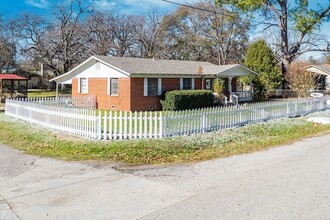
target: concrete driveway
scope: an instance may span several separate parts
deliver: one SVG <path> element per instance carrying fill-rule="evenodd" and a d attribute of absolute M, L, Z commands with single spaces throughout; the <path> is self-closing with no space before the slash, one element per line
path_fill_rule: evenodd
<path fill-rule="evenodd" d="M 203 162 L 197 164 L 160 167 L 142 167 L 125 169 L 118 171 L 110 165 L 101 165 L 59 161 L 25 155 L 0 144 L 0 219 L 137 219 L 325 219 L 330 220 L 330 135 L 306 140 L 266 151 Z"/>

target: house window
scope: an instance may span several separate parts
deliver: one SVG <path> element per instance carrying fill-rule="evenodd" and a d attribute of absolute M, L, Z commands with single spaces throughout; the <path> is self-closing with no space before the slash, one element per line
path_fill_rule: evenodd
<path fill-rule="evenodd" d="M 158 93 L 158 79 L 156 78 L 148 78 L 148 91 L 147 95 L 150 96 L 156 96 Z"/>
<path fill-rule="evenodd" d="M 191 85 L 192 79 L 190 78 L 183 78 L 183 90 L 190 90 L 191 89 Z"/>
<path fill-rule="evenodd" d="M 192 90 L 196 89 L 193 87 L 195 87 L 194 83 L 194 79 L 190 78 L 180 78 L 180 90 Z"/>
<path fill-rule="evenodd" d="M 80 93 L 87 93 L 88 91 L 87 78 L 80 78 Z"/>
<path fill-rule="evenodd" d="M 144 96 L 154 96 L 161 95 L 162 91 L 162 84 L 161 86 L 162 81 L 161 78 L 144 78 Z"/>
<path fill-rule="evenodd" d="M 110 88 L 108 94 L 114 96 L 118 96 L 119 92 L 118 89 L 119 91 L 118 87 L 119 89 L 118 82 L 118 78 L 111 78 L 109 81 L 109 86 Z"/>

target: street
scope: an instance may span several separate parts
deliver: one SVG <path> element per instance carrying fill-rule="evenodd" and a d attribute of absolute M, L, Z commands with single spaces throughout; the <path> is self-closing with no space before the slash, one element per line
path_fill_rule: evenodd
<path fill-rule="evenodd" d="M 37 157 L 24 154 L 6 146 L 0 144 L 0 219 L 143 219 L 325 219 L 330 220 L 330 135 L 302 140 L 290 145 L 278 147 L 265 151 L 202 162 L 201 163 L 164 166 L 121 167 L 116 164 L 69 162 Z"/>

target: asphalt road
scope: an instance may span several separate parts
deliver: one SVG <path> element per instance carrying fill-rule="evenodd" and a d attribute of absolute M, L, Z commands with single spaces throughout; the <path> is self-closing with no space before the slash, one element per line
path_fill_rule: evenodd
<path fill-rule="evenodd" d="M 114 169 L 113 165 L 102 165 L 67 162 L 25 155 L 8 147 L 0 145 L 0 219 L 107 219 L 325 219 L 330 220 L 330 135 L 300 141 L 289 146 L 284 146 L 261 152 L 208 161 L 196 164 L 161 167 L 147 167 L 129 168 L 120 170 Z"/>

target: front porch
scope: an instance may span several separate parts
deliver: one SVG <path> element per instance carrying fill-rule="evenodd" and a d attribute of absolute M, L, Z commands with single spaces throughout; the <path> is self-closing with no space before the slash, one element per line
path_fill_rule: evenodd
<path fill-rule="evenodd" d="M 227 88 L 224 93 L 227 98 L 228 101 L 233 103 L 238 102 L 247 101 L 251 101 L 253 98 L 253 92 L 252 77 L 250 74 L 249 79 L 249 81 L 248 90 L 242 90 L 247 88 L 243 86 L 239 86 L 238 83 L 239 76 L 230 76 L 224 77 L 226 76 L 221 76 L 222 79 L 225 79 L 225 84 L 227 84 L 226 88 Z"/>
<path fill-rule="evenodd" d="M 204 76 L 203 83 L 203 89 L 213 90 L 213 83 L 216 78 L 224 80 L 224 89 L 223 93 L 224 97 L 224 102 L 230 102 L 236 104 L 243 101 L 249 101 L 253 100 L 253 86 L 252 82 L 253 76 L 258 75 L 257 73 L 249 69 L 244 66 L 239 64 L 231 65 L 218 66 L 218 74 L 214 75 Z M 240 77 L 247 77 L 248 81 L 247 85 L 240 85 L 238 82 Z"/>

